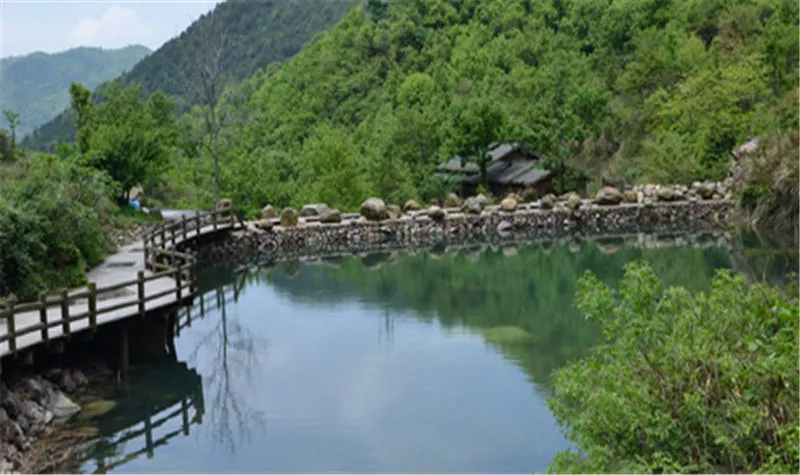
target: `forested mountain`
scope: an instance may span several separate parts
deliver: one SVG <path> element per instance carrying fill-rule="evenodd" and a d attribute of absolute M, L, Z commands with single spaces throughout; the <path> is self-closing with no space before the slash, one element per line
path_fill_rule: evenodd
<path fill-rule="evenodd" d="M 252 210 L 267 202 L 281 206 L 320 201 L 347 208 L 356 206 L 368 193 L 399 202 L 410 196 L 430 197 L 438 193 L 432 168 L 443 159 L 486 138 L 516 140 L 554 160 L 565 160 L 596 175 L 603 173 L 630 181 L 684 182 L 723 178 L 730 162 L 730 150 L 750 137 L 797 129 L 798 3 L 788 0 L 491 0 L 399 0 L 392 2 L 371 1 L 351 11 L 334 29 L 314 40 L 277 72 L 258 74 L 230 93 L 220 112 L 236 125 L 228 130 L 223 159 L 223 193 Z M 191 176 L 170 177 L 171 184 L 183 183 L 183 191 L 173 193 L 172 198 L 208 201 L 209 173 L 201 168 Z M 191 157 L 181 164 L 182 169 L 206 166 Z"/>
<path fill-rule="evenodd" d="M 73 80 L 92 88 L 129 70 L 151 51 L 146 46 L 137 45 L 117 49 L 107 49 L 88 47 L 79 47 L 58 53 L 50 54 L 39 52 L 22 56 L 3 58 L 0 64 L 0 109 L 8 109 L 18 114 L 20 122 L 17 128 L 17 134 L 21 136 L 28 133 L 51 119 L 69 105 L 68 87 Z"/>
<path fill-rule="evenodd" d="M 200 82 L 195 62 L 207 62 L 210 56 L 220 59 L 216 65 L 228 80 L 234 82 L 250 77 L 260 68 L 284 61 L 299 51 L 314 35 L 336 23 L 357 0 L 229 0 L 216 6 L 214 10 L 202 16 L 177 37 L 172 39 L 115 81 L 122 86 L 140 83 L 146 96 L 160 90 L 174 98 L 180 110 L 199 101 L 194 86 Z M 27 137 L 23 145 L 35 149 L 52 151 L 59 141 L 74 141 L 74 125 L 67 113 L 62 113 Z"/>

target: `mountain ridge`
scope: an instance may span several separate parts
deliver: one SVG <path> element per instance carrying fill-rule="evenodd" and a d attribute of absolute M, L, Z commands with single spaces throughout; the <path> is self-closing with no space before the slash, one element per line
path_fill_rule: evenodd
<path fill-rule="evenodd" d="M 127 71 L 153 51 L 142 45 L 130 45 L 120 48 L 109 48 L 81 46 L 54 53 L 49 53 L 38 51 L 24 55 L 7 57 L 0 60 L 0 108 L 9 109 L 19 114 L 20 118 L 17 134 L 21 136 L 33 130 L 47 121 L 69 104 L 68 88 L 71 82 L 80 82 L 92 88 Z"/>

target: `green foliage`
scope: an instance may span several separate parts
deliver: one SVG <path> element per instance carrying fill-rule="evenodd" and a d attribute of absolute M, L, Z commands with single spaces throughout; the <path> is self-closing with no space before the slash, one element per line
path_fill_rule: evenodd
<path fill-rule="evenodd" d="M 29 297 L 41 290 L 75 286 L 85 281 L 85 267 L 99 263 L 110 248 L 104 229 L 114 208 L 108 199 L 106 191 L 110 181 L 107 175 L 89 168 L 82 167 L 73 162 L 50 157 L 26 157 L 13 179 L 5 182 L 0 190 L 0 289 L 2 295 L 13 292 L 19 297 Z"/>
<path fill-rule="evenodd" d="M 49 54 L 38 52 L 18 57 L 3 58 L 0 67 L 3 86 L 0 90 L 0 103 L 4 108 L 12 110 L 19 114 L 19 126 L 17 132 L 19 139 L 54 117 L 68 107 L 70 98 L 65 86 L 73 82 L 79 82 L 92 89 L 105 81 L 112 79 L 132 67 L 150 52 L 145 46 L 136 45 L 117 49 L 106 49 L 90 47 L 80 47 L 57 53 Z M 68 131 L 68 141 L 73 138 Z"/>
<path fill-rule="evenodd" d="M 163 94 L 157 92 L 146 101 L 142 100 L 141 88 L 137 86 L 121 89 L 113 83 L 103 87 L 98 93 L 103 101 L 97 105 L 90 104 L 88 90 L 77 84 L 73 84 L 74 106 L 79 127 L 78 134 L 78 149 L 82 163 L 104 171 L 111 177 L 116 188 L 115 196 L 122 199 L 127 191 L 137 184 L 150 184 L 163 170 L 168 152 L 175 143 L 177 138 L 172 102 Z"/>
<path fill-rule="evenodd" d="M 626 265 L 625 276 L 616 292 L 588 272 L 580 281 L 576 299 L 577 306 L 588 319 L 602 325 L 604 341 L 593 354 L 556 372 L 551 409 L 580 451 L 561 454 L 550 468 L 555 472 L 584 472 L 675 473 L 698 472 L 731 473 L 797 473 L 799 460 L 798 446 L 798 301 L 762 284 L 748 285 L 743 277 L 719 270 L 709 291 L 693 293 L 683 287 L 664 287 L 648 263 L 638 262 Z"/>

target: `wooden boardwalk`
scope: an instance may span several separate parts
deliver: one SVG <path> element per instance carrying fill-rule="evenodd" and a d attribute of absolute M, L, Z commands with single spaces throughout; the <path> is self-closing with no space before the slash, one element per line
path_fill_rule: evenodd
<path fill-rule="evenodd" d="M 176 251 L 178 245 L 203 235 L 231 229 L 241 224 L 233 210 L 224 210 L 182 218 L 179 222 L 163 224 L 132 245 L 124 247 L 88 273 L 90 283 L 85 287 L 55 294 L 40 294 L 38 301 L 22 303 L 11 302 L 7 308 L 0 308 L 0 358 L 24 349 L 55 340 L 105 324 L 135 316 L 143 316 L 148 312 L 180 304 L 193 296 L 195 291 L 194 260 L 192 256 Z"/>

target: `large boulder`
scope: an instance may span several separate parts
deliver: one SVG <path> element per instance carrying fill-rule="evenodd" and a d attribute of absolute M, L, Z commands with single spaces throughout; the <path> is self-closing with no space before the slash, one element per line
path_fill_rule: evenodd
<path fill-rule="evenodd" d="M 266 205 L 261 211 L 261 218 L 264 219 L 273 219 L 278 217 L 277 211 L 275 209 L 272 205 Z"/>
<path fill-rule="evenodd" d="M 224 198 L 217 201 L 215 209 L 218 211 L 228 211 L 233 209 L 233 203 L 232 199 L 228 198 Z"/>
<path fill-rule="evenodd" d="M 616 188 L 607 186 L 600 189 L 597 194 L 595 198 L 594 202 L 599 205 L 619 205 L 624 199 L 624 195 Z"/>
<path fill-rule="evenodd" d="M 659 188 L 657 192 L 657 197 L 659 201 L 663 201 L 668 202 L 675 200 L 676 194 L 672 187 L 665 186 Z"/>
<path fill-rule="evenodd" d="M 444 201 L 444 206 L 447 208 L 456 208 L 461 206 L 463 202 L 459 196 L 454 193 L 449 193 Z"/>
<path fill-rule="evenodd" d="M 339 223 L 343 220 L 340 211 L 337 209 L 326 209 L 320 216 L 319 221 L 322 223 Z"/>
<path fill-rule="evenodd" d="M 298 211 L 291 207 L 287 207 L 282 210 L 280 217 L 280 222 L 281 226 L 287 227 L 296 226 L 299 222 L 299 216 Z"/>
<path fill-rule="evenodd" d="M 317 203 L 311 204 L 306 205 L 301 208 L 300 215 L 305 217 L 310 216 L 319 216 L 325 211 L 329 209 L 328 205 L 324 203 Z"/>
<path fill-rule="evenodd" d="M 462 211 L 467 214 L 480 214 L 483 209 L 485 205 L 485 202 L 477 196 L 473 197 L 470 197 L 465 200 L 461 206 Z M 483 194 L 478 196 L 483 197 Z"/>
<path fill-rule="evenodd" d="M 515 200 L 517 204 L 521 204 L 525 202 L 523 198 L 519 194 L 512 192 L 505 197 Z"/>
<path fill-rule="evenodd" d="M 445 210 L 435 205 L 428 208 L 427 213 L 430 218 L 434 220 L 439 221 L 445 219 L 446 215 Z"/>
<path fill-rule="evenodd" d="M 394 204 L 391 204 L 387 205 L 387 214 L 389 219 L 395 220 L 401 218 L 403 214 L 402 210 L 399 205 Z"/>
<path fill-rule="evenodd" d="M 569 209 L 573 211 L 579 209 L 582 205 L 582 199 L 577 193 L 571 192 L 567 198 L 566 204 Z"/>
<path fill-rule="evenodd" d="M 388 211 L 385 202 L 379 198 L 372 197 L 364 201 L 360 208 L 360 214 L 366 219 L 372 221 L 380 221 L 388 218 Z"/>
<path fill-rule="evenodd" d="M 421 209 L 421 206 L 416 200 L 410 199 L 406 201 L 403 207 L 403 210 L 407 212 L 410 211 L 417 211 Z"/>
<path fill-rule="evenodd" d="M 81 411 L 81 407 L 70 399 L 62 392 L 58 390 L 56 390 L 50 393 L 45 404 L 45 409 L 51 412 L 56 418 L 61 419 L 69 418 L 71 416 Z"/>
<path fill-rule="evenodd" d="M 557 200 L 557 198 L 552 194 L 546 194 L 541 200 L 541 205 L 540 205 L 542 209 L 553 209 Z"/>
<path fill-rule="evenodd" d="M 707 183 L 703 183 L 697 187 L 696 191 L 699 196 L 706 200 L 711 199 L 716 192 L 716 188 L 713 184 Z"/>
<path fill-rule="evenodd" d="M 501 201 L 500 206 L 500 210 L 504 212 L 514 212 L 517 207 L 517 201 L 511 197 L 507 197 Z"/>

